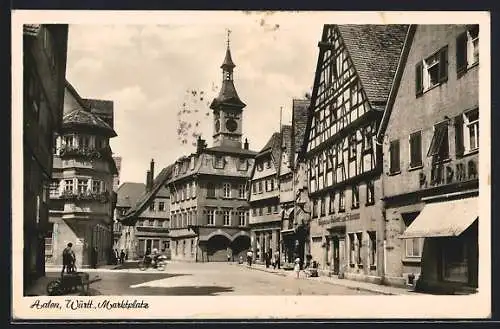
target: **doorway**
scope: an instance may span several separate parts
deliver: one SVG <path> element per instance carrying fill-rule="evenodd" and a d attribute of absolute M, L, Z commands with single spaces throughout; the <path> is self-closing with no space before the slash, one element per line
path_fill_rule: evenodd
<path fill-rule="evenodd" d="M 151 239 L 147 239 L 146 242 L 146 255 L 152 254 L 151 253 L 152 245 L 152 241 Z"/>
<path fill-rule="evenodd" d="M 332 238 L 333 244 L 333 272 L 336 276 L 337 275 L 339 274 L 340 260 L 339 254 L 340 256 L 339 247 L 339 240 L 337 236 L 333 236 Z"/>

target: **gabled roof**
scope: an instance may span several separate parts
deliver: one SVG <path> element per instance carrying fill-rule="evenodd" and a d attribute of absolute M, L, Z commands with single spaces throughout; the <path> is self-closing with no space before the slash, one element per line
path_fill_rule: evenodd
<path fill-rule="evenodd" d="M 135 205 L 141 196 L 145 193 L 146 185 L 142 183 L 129 182 L 125 182 L 120 185 L 116 192 L 117 194 L 117 202 L 116 207 L 131 207 Z"/>
<path fill-rule="evenodd" d="M 113 101 L 109 100 L 95 99 L 83 99 L 87 104 L 88 108 L 90 109 L 91 113 L 95 114 L 105 121 L 112 129 L 114 126 L 114 105 Z"/>
<path fill-rule="evenodd" d="M 410 25 L 405 41 L 402 52 L 395 75 L 388 98 L 388 99 L 381 122 L 377 134 L 376 138 L 379 143 L 383 142 L 382 136 L 383 136 L 388 125 L 394 103 L 399 87 L 401 80 L 406 64 L 408 56 L 413 40 L 417 26 L 415 25 Z"/>
<path fill-rule="evenodd" d="M 172 175 L 174 165 L 169 165 L 162 170 L 153 181 L 151 190 L 144 193 L 134 206 L 119 220 L 125 224 L 133 224 L 144 210 L 156 196 L 159 191 L 163 188 Z"/>
<path fill-rule="evenodd" d="M 308 115 L 310 100 L 302 100 L 294 99 L 292 109 L 292 134 L 291 147 L 294 152 L 290 152 L 291 159 L 290 164 L 294 166 L 295 153 L 300 152 L 305 139 L 305 134 L 307 125 Z"/>
<path fill-rule="evenodd" d="M 275 132 L 269 139 L 265 145 L 257 155 L 258 156 L 266 153 L 272 150 L 275 144 L 280 142 L 280 134 L 279 132 Z"/>
<path fill-rule="evenodd" d="M 400 56 L 409 25 L 336 25 L 343 40 L 369 101 L 372 103 L 385 103 L 389 95 L 390 89 Z"/>
<path fill-rule="evenodd" d="M 281 144 L 282 146 L 281 133 L 279 132 L 274 132 L 268 141 L 258 154 L 255 156 L 258 157 L 268 153 L 271 153 L 272 157 L 272 160 L 277 174 L 279 171 L 281 160 Z"/>

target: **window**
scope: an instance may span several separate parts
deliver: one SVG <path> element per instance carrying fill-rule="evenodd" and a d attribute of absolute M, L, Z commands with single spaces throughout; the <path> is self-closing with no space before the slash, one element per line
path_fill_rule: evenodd
<path fill-rule="evenodd" d="M 207 225 L 213 225 L 215 224 L 214 217 L 215 214 L 215 210 L 211 209 L 209 210 L 207 210 Z"/>
<path fill-rule="evenodd" d="M 213 183 L 209 182 L 208 184 L 207 182 L 207 197 L 210 198 L 215 198 L 215 185 Z"/>
<path fill-rule="evenodd" d="M 257 184 L 258 183 L 254 182 L 252 184 L 252 194 L 256 194 L 257 192 Z"/>
<path fill-rule="evenodd" d="M 356 135 L 354 134 L 349 137 L 349 158 L 350 160 L 356 158 L 357 148 L 357 142 Z"/>
<path fill-rule="evenodd" d="M 414 168 L 422 166 L 422 152 L 421 135 L 421 131 L 420 131 L 410 134 L 409 140 L 410 156 L 410 168 Z"/>
<path fill-rule="evenodd" d="M 165 203 L 163 202 L 159 202 L 159 211 L 163 211 L 161 212 L 165 211 Z"/>
<path fill-rule="evenodd" d="M 405 247 L 405 258 L 420 258 L 423 244 L 423 238 L 415 238 L 411 239 L 404 239 Z M 405 225 L 405 229 L 408 228 L 415 219 L 418 216 L 419 212 L 414 212 L 410 213 L 403 213 L 402 215 L 403 221 Z"/>
<path fill-rule="evenodd" d="M 368 232 L 370 245 L 369 246 L 369 260 L 370 268 L 373 269 L 376 267 L 377 263 L 377 249 L 376 232 L 374 231 L 370 231 Z"/>
<path fill-rule="evenodd" d="M 359 208 L 359 188 L 357 185 L 353 185 L 351 190 L 352 192 L 351 208 L 354 209 Z"/>
<path fill-rule="evenodd" d="M 186 199 L 189 199 L 191 196 L 192 195 L 191 190 L 191 183 L 187 183 L 186 186 Z"/>
<path fill-rule="evenodd" d="M 273 191 L 274 189 L 274 178 L 271 178 L 270 181 L 270 191 Z"/>
<path fill-rule="evenodd" d="M 258 184 L 258 192 L 261 193 L 262 193 L 262 181 L 259 181 Z"/>
<path fill-rule="evenodd" d="M 246 189 L 244 184 L 240 184 L 238 187 L 238 196 L 240 199 L 244 199 L 246 198 L 245 191 Z"/>
<path fill-rule="evenodd" d="M 320 216 L 325 216 L 326 201 L 324 197 L 320 199 Z"/>
<path fill-rule="evenodd" d="M 263 215 L 263 208 L 259 207 L 258 210 L 258 215 L 261 216 Z"/>
<path fill-rule="evenodd" d="M 272 212 L 272 208 L 273 207 L 269 206 L 267 208 L 267 214 L 271 214 Z"/>
<path fill-rule="evenodd" d="M 81 148 L 86 148 L 90 147 L 90 137 L 88 136 L 80 136 L 78 140 L 80 149 Z"/>
<path fill-rule="evenodd" d="M 149 207 L 150 212 L 151 211 L 155 211 L 155 203 L 153 200 Z"/>
<path fill-rule="evenodd" d="M 224 167 L 225 162 L 223 157 L 221 156 L 216 156 L 214 159 L 214 168 L 219 169 L 225 168 Z"/>
<path fill-rule="evenodd" d="M 351 233 L 348 234 L 349 240 L 349 263 L 351 267 L 354 267 L 354 265 L 356 262 L 356 247 L 355 234 Z"/>
<path fill-rule="evenodd" d="M 54 180 L 52 180 L 50 184 L 50 197 L 58 197 L 59 195 L 59 187 L 60 181 L 56 179 Z"/>
<path fill-rule="evenodd" d="M 242 211 L 238 213 L 239 221 L 239 226 L 245 226 L 245 212 L 242 212 Z"/>
<path fill-rule="evenodd" d="M 78 193 L 86 193 L 88 189 L 88 179 L 78 179 Z"/>
<path fill-rule="evenodd" d="M 257 214 L 257 208 L 253 208 L 252 211 L 252 216 L 256 216 Z"/>
<path fill-rule="evenodd" d="M 266 163 L 266 168 L 271 168 L 271 160 L 267 160 Z"/>
<path fill-rule="evenodd" d="M 53 232 L 48 232 L 47 236 L 45 238 L 45 256 L 52 256 L 53 254 Z"/>
<path fill-rule="evenodd" d="M 314 219 L 315 218 L 318 217 L 318 208 L 317 210 L 318 204 L 318 200 L 316 199 L 314 199 L 312 203 L 313 203 L 312 215 Z"/>
<path fill-rule="evenodd" d="M 101 181 L 97 180 L 92 180 L 92 192 L 95 193 L 99 193 L 101 188 Z"/>
<path fill-rule="evenodd" d="M 448 121 L 444 121 L 439 123 L 434 126 L 434 133 L 427 155 L 428 157 L 432 156 L 436 160 L 445 160 L 449 158 L 449 153 L 448 130 Z"/>
<path fill-rule="evenodd" d="M 64 184 L 65 184 L 64 188 L 65 192 L 73 192 L 73 180 L 71 179 L 66 179 L 65 181 L 64 179 Z"/>
<path fill-rule="evenodd" d="M 374 187 L 374 183 L 373 181 L 369 181 L 366 183 L 367 189 L 367 197 L 366 204 L 369 205 L 373 205 L 375 202 L 375 198 L 374 193 L 375 195 Z"/>
<path fill-rule="evenodd" d="M 467 69 L 479 62 L 479 25 L 471 25 L 467 27 L 467 30 L 459 35 L 456 40 L 456 48 L 457 76 L 459 77 L 468 70 Z"/>
<path fill-rule="evenodd" d="M 168 223 L 169 225 L 169 221 L 168 220 L 164 220 L 162 223 L 162 227 L 164 228 L 168 228 L 169 227 Z"/>
<path fill-rule="evenodd" d="M 231 196 L 231 184 L 227 183 L 224 183 L 223 186 L 223 196 L 226 198 L 230 198 Z"/>
<path fill-rule="evenodd" d="M 474 110 L 466 112 L 464 115 L 464 139 L 465 151 L 468 152 L 475 150 L 479 148 L 479 116 L 478 109 L 474 109 Z"/>
<path fill-rule="evenodd" d="M 334 207 L 335 195 L 334 193 L 330 193 L 329 198 L 329 214 L 330 214 L 334 213 Z"/>
<path fill-rule="evenodd" d="M 405 239 L 406 251 L 406 257 L 411 258 L 421 258 L 422 240 L 421 238 L 414 238 L 412 239 Z"/>
<path fill-rule="evenodd" d="M 447 70 L 448 62 L 448 51 L 447 46 L 439 50 L 438 52 L 424 60 L 416 64 L 416 95 L 419 96 L 424 92 L 441 83 L 447 81 L 448 74 Z"/>
<path fill-rule="evenodd" d="M 392 174 L 399 173 L 400 171 L 400 153 L 399 140 L 395 140 L 390 142 L 390 151 L 389 149 L 390 155 L 390 164 L 389 173 Z"/>
<path fill-rule="evenodd" d="M 362 246 L 363 248 L 362 241 L 362 234 L 363 233 L 360 232 L 356 233 L 357 248 L 356 257 L 358 267 L 362 267 L 362 256 L 361 258 L 362 250 Z"/>
<path fill-rule="evenodd" d="M 140 226 L 139 227 L 143 226 L 143 222 L 141 221 L 137 221 L 136 226 Z"/>
<path fill-rule="evenodd" d="M 227 226 L 231 225 L 231 215 L 229 210 L 225 210 L 223 213 L 224 225 Z"/>
<path fill-rule="evenodd" d="M 344 212 L 345 210 L 345 191 L 343 190 L 339 192 L 339 212 Z"/>
<path fill-rule="evenodd" d="M 192 183 L 192 198 L 195 198 L 196 196 L 196 183 L 194 180 Z"/>
<path fill-rule="evenodd" d="M 274 213 L 278 213 L 278 205 L 274 205 L 273 207 L 273 211 Z"/>

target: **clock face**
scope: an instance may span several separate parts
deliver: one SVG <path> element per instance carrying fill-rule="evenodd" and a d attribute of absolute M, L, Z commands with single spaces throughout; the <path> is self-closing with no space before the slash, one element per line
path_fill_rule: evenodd
<path fill-rule="evenodd" d="M 216 132 L 219 132 L 220 128 L 220 122 L 218 119 L 215 123 L 215 126 Z"/>
<path fill-rule="evenodd" d="M 236 130 L 238 126 L 236 121 L 232 119 L 230 119 L 226 121 L 226 129 L 231 132 L 234 132 Z"/>

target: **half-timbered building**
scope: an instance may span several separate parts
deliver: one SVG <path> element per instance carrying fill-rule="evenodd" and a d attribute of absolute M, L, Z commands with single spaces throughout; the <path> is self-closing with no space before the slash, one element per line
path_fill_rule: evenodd
<path fill-rule="evenodd" d="M 387 99 L 408 27 L 401 25 L 325 25 L 319 46 L 319 53 L 303 150 L 304 159 L 307 165 L 311 211 L 311 220 L 309 226 L 310 250 L 306 250 L 322 268 L 352 279 L 379 281 L 383 273 L 383 253 L 384 225 L 381 205 L 377 201 L 382 198 L 380 177 L 382 166 L 381 148 L 376 145 L 375 136 Z"/>

